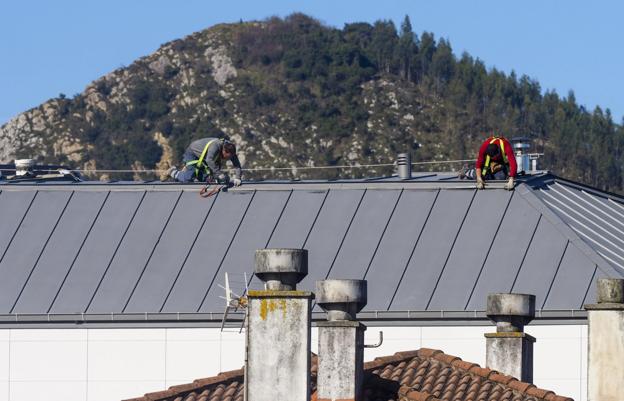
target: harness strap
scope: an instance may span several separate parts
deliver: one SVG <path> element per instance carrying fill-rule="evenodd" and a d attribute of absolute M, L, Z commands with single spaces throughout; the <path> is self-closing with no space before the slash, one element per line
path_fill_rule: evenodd
<path fill-rule="evenodd" d="M 507 156 L 505 152 L 504 144 L 503 140 L 499 137 L 493 137 L 492 141 L 491 139 L 489 143 L 489 144 L 493 144 L 498 140 L 501 151 L 502 156 L 505 164 L 509 164 Z M 485 163 L 484 162 L 484 167 L 482 170 L 482 176 L 484 176 L 488 174 L 491 159 L 490 155 L 486 154 Z"/>
<path fill-rule="evenodd" d="M 197 160 L 193 160 L 186 163 L 186 167 L 195 166 L 195 176 L 198 177 L 199 175 L 199 170 L 201 169 L 205 170 L 209 169 L 205 162 L 205 158 L 208 150 L 211 145 L 215 142 L 219 141 L 219 139 L 213 139 L 206 144 L 200 156 Z"/>

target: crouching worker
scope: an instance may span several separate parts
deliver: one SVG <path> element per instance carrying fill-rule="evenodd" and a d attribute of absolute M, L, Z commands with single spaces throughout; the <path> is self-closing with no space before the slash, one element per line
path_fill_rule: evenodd
<path fill-rule="evenodd" d="M 480 147 L 475 167 L 475 169 L 465 170 L 460 173 L 460 178 L 476 179 L 476 185 L 477 189 L 485 189 L 485 180 L 508 180 L 503 187 L 508 190 L 513 190 L 515 185 L 515 178 L 517 171 L 517 166 L 515 156 L 511 145 L 508 140 L 503 137 L 493 136 L 486 139 Z"/>
<path fill-rule="evenodd" d="M 182 159 L 186 166 L 180 171 L 175 167 L 171 167 L 168 171 L 168 175 L 175 180 L 179 182 L 190 182 L 194 181 L 207 182 L 213 180 L 220 184 L 231 184 L 235 186 L 241 186 L 241 167 L 240 162 L 236 154 L 236 146 L 228 140 L 215 138 L 203 138 L 192 142 L 185 151 Z M 222 171 L 224 163 L 229 159 L 235 168 L 235 175 L 231 180 L 226 172 Z"/>

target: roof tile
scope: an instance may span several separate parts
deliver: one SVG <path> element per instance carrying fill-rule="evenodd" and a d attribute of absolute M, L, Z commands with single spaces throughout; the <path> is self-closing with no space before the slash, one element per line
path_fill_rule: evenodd
<path fill-rule="evenodd" d="M 532 387 L 536 387 L 534 385 L 529 383 L 523 382 L 516 380 L 514 380 L 508 383 L 508 387 L 509 387 L 522 393 L 526 393 L 526 391 Z"/>
<path fill-rule="evenodd" d="M 421 349 L 417 351 L 397 353 L 391 356 L 378 358 L 365 364 L 366 368 L 363 393 L 363 401 L 448 401 L 483 400 L 481 401 L 574 401 L 569 398 L 555 395 L 552 391 L 540 389 L 531 384 L 521 382 L 514 378 L 446 354 L 439 350 Z M 222 373 L 214 377 L 196 380 L 190 384 L 174 386 L 168 390 L 149 394 L 131 401 L 243 401 L 244 377 L 243 369 L 234 371 Z M 316 375 L 312 374 L 312 401 L 317 401 L 316 386 Z M 316 365 L 316 357 L 311 364 Z"/>

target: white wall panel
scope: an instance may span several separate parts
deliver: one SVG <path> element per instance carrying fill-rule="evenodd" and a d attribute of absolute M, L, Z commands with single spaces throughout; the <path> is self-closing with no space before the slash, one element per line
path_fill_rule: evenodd
<path fill-rule="evenodd" d="M 87 330 L 77 329 L 12 329 L 10 334 L 10 338 L 12 342 L 30 341 L 35 342 L 53 342 L 57 341 L 68 342 L 78 342 L 87 340 Z"/>
<path fill-rule="evenodd" d="M 5 339 L 0 339 L 0 382 L 6 381 L 9 379 L 10 365 L 10 343 L 7 337 L 6 341 Z M 0 399 L 2 399 L 2 393 L 0 390 Z"/>
<path fill-rule="evenodd" d="M 165 378 L 165 340 L 157 341 L 152 340 L 140 341 L 109 340 L 103 341 L 90 341 L 88 353 L 88 380 L 136 381 L 161 380 L 164 384 Z"/>
<path fill-rule="evenodd" d="M 87 377 L 86 351 L 87 347 L 86 341 L 25 341 L 11 340 L 10 353 L 10 381 L 63 381 L 67 380 L 74 381 L 85 381 Z"/>
<path fill-rule="evenodd" d="M 221 354 L 218 340 L 204 341 L 196 341 L 192 340 L 180 341 L 173 341 L 169 340 L 167 343 L 166 358 L 166 374 L 167 386 L 174 385 L 170 383 L 187 383 L 199 378 L 209 377 L 220 370 L 220 362 Z"/>
<path fill-rule="evenodd" d="M 245 349 L 245 333 L 239 333 L 237 329 L 234 331 L 222 332 L 220 367 L 220 371 L 227 371 L 239 369 L 244 365 Z"/>
<path fill-rule="evenodd" d="M 165 380 L 151 380 L 149 381 L 90 381 L 88 384 L 88 396 L 86 401 L 111 401 L 122 400 L 139 397 L 146 393 L 166 390 Z M 65 401 L 61 399 L 51 399 L 49 398 L 45 401 L 54 401 L 52 400 Z"/>
<path fill-rule="evenodd" d="M 420 327 L 367 327 L 365 334 L 365 344 L 371 345 L 379 343 L 379 332 L 383 331 L 383 341 L 380 347 L 374 348 L 365 348 L 364 357 L 364 361 L 371 361 L 375 358 L 394 354 L 394 352 L 415 350 L 421 348 L 421 336 L 422 332 Z"/>
<path fill-rule="evenodd" d="M 4 401 L 8 401 L 9 399 L 9 382 L 7 381 L 0 381 L 0 400 Z"/>
<path fill-rule="evenodd" d="M 220 372 L 242 368 L 244 361 L 244 334 L 234 330 L 222 333 L 217 329 L 132 329 L 0 330 L 0 401 L 23 401 L 26 393 L 32 399 L 33 392 L 27 392 L 26 388 L 45 390 L 46 401 L 64 401 L 76 399 L 93 401 L 116 400 L 137 397 L 149 392 L 165 390 L 172 385 L 187 383 L 199 378 L 214 376 Z M 535 384 L 581 401 L 586 399 L 587 326 L 527 326 L 527 332 L 537 338 L 535 353 Z M 423 347 L 440 349 L 447 353 L 484 366 L 485 356 L 485 340 L 483 334 L 495 330 L 493 326 L 475 327 L 368 327 L 365 337 L 365 344 L 377 343 L 379 330 L 384 331 L 384 343 L 378 348 L 366 348 L 365 360 Z M 317 328 L 312 329 L 312 351 L 318 348 Z"/>
<path fill-rule="evenodd" d="M 86 400 L 86 381 L 19 381 L 17 382 L 11 382 L 9 396 L 11 401 L 55 400 L 64 401 L 82 401 Z"/>
<path fill-rule="evenodd" d="M 136 341 L 140 342 L 147 341 L 165 341 L 167 329 L 149 329 L 88 329 L 89 342 L 96 342 L 115 341 L 113 342 L 125 341 L 129 342 Z"/>

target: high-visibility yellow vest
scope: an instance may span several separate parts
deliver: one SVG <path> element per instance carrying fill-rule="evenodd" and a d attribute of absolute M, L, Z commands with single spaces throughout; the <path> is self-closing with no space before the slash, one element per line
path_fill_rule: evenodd
<path fill-rule="evenodd" d="M 207 174 L 209 169 L 205 161 L 205 157 L 209 148 L 212 143 L 219 141 L 219 139 L 213 139 L 206 144 L 199 158 L 200 159 L 190 161 L 186 163 L 187 167 L 195 166 L 195 176 L 198 177 L 201 170 L 202 170 Z"/>
<path fill-rule="evenodd" d="M 494 144 L 498 140 L 501 151 L 502 156 L 505 164 L 509 164 L 509 163 L 504 147 L 504 141 L 499 137 L 493 137 L 493 139 L 488 143 L 490 144 Z M 488 174 L 491 159 L 490 155 L 486 155 L 484 166 L 482 170 L 482 175 L 484 176 Z"/>

